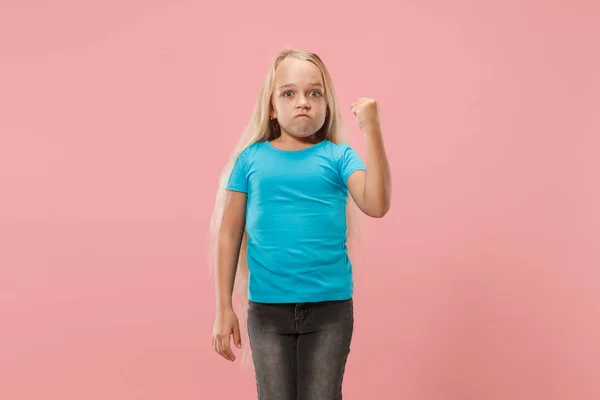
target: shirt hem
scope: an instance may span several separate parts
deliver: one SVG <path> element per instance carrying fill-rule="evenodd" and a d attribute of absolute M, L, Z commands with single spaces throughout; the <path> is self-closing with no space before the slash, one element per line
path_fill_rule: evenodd
<path fill-rule="evenodd" d="M 349 179 L 352 174 L 358 171 L 363 170 L 361 171 L 366 171 L 366 166 L 362 166 L 354 169 L 349 173 L 347 175 L 344 179 L 344 183 L 347 185 Z"/>
<path fill-rule="evenodd" d="M 227 186 L 226 189 L 232 191 L 240 192 L 245 193 L 247 193 L 247 189 L 241 187 L 235 186 Z"/>
<path fill-rule="evenodd" d="M 338 301 L 350 299 L 353 295 L 353 291 L 343 291 L 345 292 L 332 293 L 326 293 L 315 295 L 291 296 L 263 296 L 249 295 L 249 300 L 256 303 L 304 303 L 328 301 Z"/>

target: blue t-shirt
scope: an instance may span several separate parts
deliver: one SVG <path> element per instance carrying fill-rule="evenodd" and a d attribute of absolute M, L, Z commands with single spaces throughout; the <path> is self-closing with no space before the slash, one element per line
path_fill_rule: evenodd
<path fill-rule="evenodd" d="M 348 256 L 346 244 L 346 210 L 348 191 L 346 184 L 350 175 L 357 170 L 366 169 L 364 164 L 356 152 L 346 144 L 335 144 L 329 141 L 323 141 L 303 150 L 291 151 L 276 149 L 267 141 L 253 144 L 244 150 L 237 159 L 228 182 L 227 189 L 247 193 L 246 220 L 246 231 L 248 240 L 247 257 L 249 271 L 248 296 L 251 301 L 269 303 L 311 302 L 349 299 L 353 293 L 352 265 Z"/>

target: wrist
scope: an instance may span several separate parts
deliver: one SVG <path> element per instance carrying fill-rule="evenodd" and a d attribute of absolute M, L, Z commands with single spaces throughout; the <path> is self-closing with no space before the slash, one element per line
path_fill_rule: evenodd
<path fill-rule="evenodd" d="M 366 135 L 381 135 L 382 133 L 381 127 L 376 125 L 372 125 L 374 126 L 366 126 L 363 131 Z"/>
<path fill-rule="evenodd" d="M 218 313 L 219 312 L 229 311 L 233 309 L 233 307 L 231 299 L 227 299 L 223 300 L 219 300 L 216 305 L 216 309 Z"/>

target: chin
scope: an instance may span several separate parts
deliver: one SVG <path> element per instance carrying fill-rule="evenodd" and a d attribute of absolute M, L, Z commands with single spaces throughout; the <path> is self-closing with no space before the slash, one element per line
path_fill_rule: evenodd
<path fill-rule="evenodd" d="M 285 130 L 288 134 L 297 138 L 306 138 L 311 136 L 319 130 L 308 129 L 310 130 L 302 130 L 294 129 L 294 127 L 292 127 L 287 129 L 284 128 Z"/>
<path fill-rule="evenodd" d="M 291 135 L 297 138 L 306 138 L 312 136 L 318 132 L 321 128 L 322 126 L 316 128 L 312 127 L 306 130 L 298 130 L 297 127 L 290 127 L 290 129 L 286 129 L 286 133 L 287 132 Z"/>

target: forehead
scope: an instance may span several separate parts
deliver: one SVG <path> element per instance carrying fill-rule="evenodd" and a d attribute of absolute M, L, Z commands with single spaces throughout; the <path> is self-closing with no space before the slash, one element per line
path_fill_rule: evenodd
<path fill-rule="evenodd" d="M 320 70 L 316 65 L 309 61 L 292 58 L 287 58 L 280 62 L 275 72 L 276 87 L 283 85 L 293 84 L 301 86 L 310 84 L 311 83 L 318 83 L 323 84 L 322 74 Z"/>

